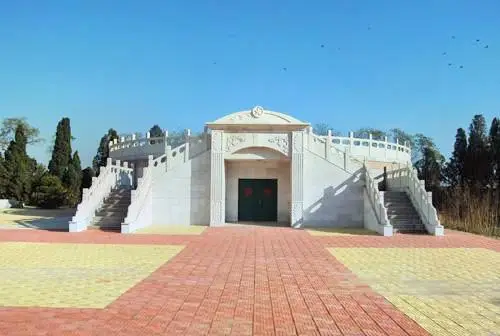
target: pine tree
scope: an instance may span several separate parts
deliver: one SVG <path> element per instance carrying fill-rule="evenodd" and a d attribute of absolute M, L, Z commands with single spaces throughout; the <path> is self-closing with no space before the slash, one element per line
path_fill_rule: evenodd
<path fill-rule="evenodd" d="M 442 170 L 442 166 L 444 159 L 440 153 L 434 149 L 430 147 L 424 147 L 421 160 L 416 164 L 417 169 L 419 173 L 419 178 L 425 180 L 425 184 L 426 190 L 431 191 L 436 190 L 440 186 Z"/>
<path fill-rule="evenodd" d="M 59 122 L 57 126 L 56 135 L 54 146 L 52 153 L 52 157 L 49 163 L 48 168 L 50 173 L 55 176 L 62 180 L 66 170 L 67 170 L 71 159 L 72 150 L 71 149 L 71 137 L 70 118 L 62 118 Z"/>
<path fill-rule="evenodd" d="M 491 160 L 489 156 L 486 123 L 484 116 L 480 115 L 475 115 L 469 127 L 469 135 L 465 169 L 466 174 L 471 186 L 481 189 L 487 187 L 490 181 L 491 168 Z"/>
<path fill-rule="evenodd" d="M 7 196 L 7 186 L 9 179 L 7 173 L 7 171 L 5 165 L 5 161 L 1 153 L 0 154 L 0 199 L 6 198 Z"/>
<path fill-rule="evenodd" d="M 465 130 L 462 128 L 458 128 L 456 133 L 455 140 L 454 148 L 451 159 L 446 166 L 444 173 L 444 177 L 451 187 L 455 187 L 459 185 L 464 185 L 466 180 L 465 170 L 465 166 L 467 153 L 467 136 Z"/>
<path fill-rule="evenodd" d="M 6 183 L 5 193 L 8 198 L 14 198 L 22 204 L 29 198 L 29 190 L 30 178 L 29 174 L 30 168 L 30 159 L 26 152 L 27 139 L 24 133 L 24 129 L 23 125 L 18 125 L 15 132 L 15 136 L 13 141 L 11 141 L 5 153 L 4 166 L 7 179 Z"/>
<path fill-rule="evenodd" d="M 109 157 L 109 142 L 115 140 L 113 139 L 118 139 L 118 135 L 117 131 L 113 129 L 109 129 L 107 133 L 101 138 L 97 153 L 93 160 L 92 165 L 97 177 L 98 176 L 100 167 L 106 165 L 107 158 Z"/>
<path fill-rule="evenodd" d="M 82 189 L 85 188 L 90 188 L 90 187 L 92 183 L 92 177 L 96 176 L 92 168 L 90 167 L 86 167 L 82 172 Z"/>
<path fill-rule="evenodd" d="M 150 135 L 150 137 L 161 137 L 163 136 L 163 132 L 159 125 L 155 124 L 149 131 Z"/>
<path fill-rule="evenodd" d="M 492 185 L 496 187 L 497 189 L 500 188 L 500 121 L 498 118 L 494 118 L 491 123 L 489 139 L 489 146 L 492 164 L 491 174 L 492 176 Z"/>
<path fill-rule="evenodd" d="M 64 174 L 62 182 L 67 191 L 67 202 L 69 206 L 74 206 L 79 203 L 80 198 L 80 194 L 82 178 L 81 165 L 80 159 L 77 150 L 73 156 Z"/>

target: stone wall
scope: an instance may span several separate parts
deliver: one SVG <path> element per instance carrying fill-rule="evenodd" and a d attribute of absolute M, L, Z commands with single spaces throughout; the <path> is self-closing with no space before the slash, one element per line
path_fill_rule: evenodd
<path fill-rule="evenodd" d="M 278 215 L 277 213 L 278 222 L 285 223 L 290 223 L 289 202 L 291 201 L 290 186 L 290 161 L 265 161 L 247 160 L 245 161 L 226 161 L 225 167 L 226 185 L 226 205 L 225 209 L 226 217 L 226 221 L 231 222 L 236 222 L 238 218 L 238 178 L 273 179 L 278 179 Z"/>
<path fill-rule="evenodd" d="M 364 207 L 363 196 L 364 182 L 360 174 L 353 175 L 330 163 L 324 159 L 311 152 L 305 152 L 304 165 L 304 214 L 302 227 L 363 227 L 363 217 Z"/>
<path fill-rule="evenodd" d="M 207 225 L 210 217 L 210 150 L 206 152 L 198 156 L 176 166 L 166 173 L 163 169 L 155 170 L 153 176 L 153 195 L 152 204 L 153 212 L 152 225 L 187 225 L 200 224 Z"/>

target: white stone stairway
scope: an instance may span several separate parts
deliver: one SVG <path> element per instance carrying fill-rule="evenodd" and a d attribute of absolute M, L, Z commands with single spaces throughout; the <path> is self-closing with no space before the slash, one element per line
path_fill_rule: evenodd
<path fill-rule="evenodd" d="M 388 191 L 382 192 L 383 196 L 384 204 L 387 209 L 387 213 L 390 223 L 393 227 L 394 232 L 405 233 L 426 233 L 425 227 L 418 213 L 411 202 L 411 201 L 406 192 L 398 191 Z"/>
<path fill-rule="evenodd" d="M 121 224 L 126 216 L 128 207 L 131 202 L 131 189 L 128 187 L 120 187 L 112 191 L 104 201 L 102 207 L 98 210 L 89 228 L 90 229 L 96 229 L 116 231 L 120 231 Z"/>

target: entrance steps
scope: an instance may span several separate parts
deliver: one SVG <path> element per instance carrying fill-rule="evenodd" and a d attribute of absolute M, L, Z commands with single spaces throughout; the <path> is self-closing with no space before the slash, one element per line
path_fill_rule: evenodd
<path fill-rule="evenodd" d="M 387 209 L 388 218 L 392 226 L 394 232 L 405 233 L 426 233 L 425 227 L 419 215 L 406 192 L 398 191 L 385 191 L 387 192 L 382 192 L 384 204 Z"/>
<path fill-rule="evenodd" d="M 127 209 L 131 202 L 131 189 L 126 187 L 121 187 L 113 190 L 104 202 L 103 206 L 98 210 L 91 224 L 88 229 L 120 231 L 122 223 L 127 214 Z"/>

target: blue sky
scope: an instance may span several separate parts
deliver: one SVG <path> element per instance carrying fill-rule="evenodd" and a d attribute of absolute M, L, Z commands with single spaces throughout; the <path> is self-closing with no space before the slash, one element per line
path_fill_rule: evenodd
<path fill-rule="evenodd" d="M 500 3 L 496 0 L 468 1 L 455 0 L 415 1 L 273 1 L 267 0 L 239 1 L 107 1 L 103 0 L 67 1 L 20 1 L 4 1 L 0 13 L 0 118 L 23 116 L 49 140 L 53 137 L 58 120 L 65 116 L 70 117 L 74 137 L 73 148 L 79 150 L 84 165 L 89 165 L 102 135 L 112 126 L 121 133 L 140 131 L 144 132 L 157 122 L 162 128 L 202 130 L 204 122 L 214 120 L 226 114 L 260 105 L 312 123 L 325 122 L 342 132 L 364 127 L 387 129 L 398 127 L 410 132 L 421 132 L 433 138 L 447 157 L 452 149 L 456 127 L 467 127 L 474 114 L 483 113 L 490 123 L 492 117 L 500 115 L 500 19 Z M 47 143 L 29 149 L 30 154 L 47 164 L 49 156 Z"/>

